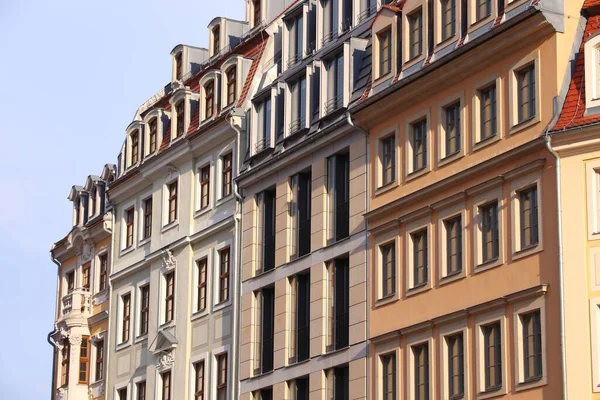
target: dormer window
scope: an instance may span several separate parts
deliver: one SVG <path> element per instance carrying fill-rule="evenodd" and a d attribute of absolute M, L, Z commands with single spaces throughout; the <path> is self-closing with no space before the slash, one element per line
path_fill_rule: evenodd
<path fill-rule="evenodd" d="M 456 0 L 441 0 L 441 13 L 442 41 L 447 40 L 455 35 L 456 31 Z"/>
<path fill-rule="evenodd" d="M 80 198 L 77 198 L 74 202 L 74 224 L 79 226 L 81 217 L 80 206 Z"/>
<path fill-rule="evenodd" d="M 263 0 L 254 0 L 252 1 L 253 7 L 253 26 L 255 27 L 261 24 L 261 1 Z"/>
<path fill-rule="evenodd" d="M 180 137 L 183 136 L 184 132 L 185 118 L 185 102 L 186 101 L 182 100 L 177 103 L 176 108 L 176 137 Z"/>
<path fill-rule="evenodd" d="M 288 54 L 289 54 L 287 66 L 292 66 L 302 60 L 304 55 L 304 34 L 303 15 L 301 11 L 300 13 L 295 16 L 288 21 L 288 31 L 289 39 Z"/>
<path fill-rule="evenodd" d="M 343 53 L 341 53 L 331 59 L 327 64 L 327 100 L 325 104 L 325 114 L 330 113 L 342 107 L 344 99 L 344 58 Z"/>
<path fill-rule="evenodd" d="M 323 29 L 322 46 L 334 40 L 338 35 L 338 29 L 339 21 L 337 6 L 339 0 L 327 0 L 323 2 Z"/>
<path fill-rule="evenodd" d="M 156 150 L 157 146 L 157 118 L 154 118 L 150 121 L 149 126 L 149 154 L 153 154 Z"/>
<path fill-rule="evenodd" d="M 214 81 L 209 81 L 204 88 L 205 94 L 205 119 L 211 118 L 213 116 L 214 112 Z"/>
<path fill-rule="evenodd" d="M 182 51 L 175 56 L 175 76 L 176 80 L 181 80 L 182 74 Z"/>
<path fill-rule="evenodd" d="M 237 69 L 235 65 L 228 69 L 226 73 L 227 85 L 227 106 L 232 105 L 236 99 L 237 85 L 237 78 L 236 80 Z"/>
<path fill-rule="evenodd" d="M 423 18 L 422 9 L 420 8 L 408 16 L 409 30 L 409 58 L 413 59 L 421 55 L 423 51 Z"/>
<path fill-rule="evenodd" d="M 476 3 L 476 21 L 479 21 L 491 15 L 492 5 L 492 1 L 490 0 L 477 0 Z"/>
<path fill-rule="evenodd" d="M 595 34 L 589 37 L 584 45 L 584 65 L 585 71 L 584 75 L 585 81 L 585 87 L 586 115 L 591 114 L 597 114 L 600 110 L 600 35 Z"/>
<path fill-rule="evenodd" d="M 271 135 L 271 99 L 270 95 L 260 103 L 256 106 L 257 114 L 257 134 L 255 148 L 255 154 L 265 149 L 270 147 Z"/>
<path fill-rule="evenodd" d="M 90 218 L 94 216 L 96 213 L 97 201 L 96 203 L 97 197 L 97 190 L 95 186 L 91 189 L 90 194 L 90 201 L 89 199 L 90 205 L 90 211 L 89 209 Z"/>
<path fill-rule="evenodd" d="M 220 49 L 220 26 L 218 25 L 213 28 L 212 32 L 213 40 L 213 55 L 215 55 L 219 53 Z"/>
<path fill-rule="evenodd" d="M 139 159 L 139 132 L 140 131 L 136 130 L 131 134 L 131 165 L 134 165 L 138 163 Z"/>
<path fill-rule="evenodd" d="M 289 133 L 292 134 L 304 128 L 306 124 L 306 77 L 302 76 L 297 81 L 290 85 L 291 103 L 291 120 L 289 128 Z"/>

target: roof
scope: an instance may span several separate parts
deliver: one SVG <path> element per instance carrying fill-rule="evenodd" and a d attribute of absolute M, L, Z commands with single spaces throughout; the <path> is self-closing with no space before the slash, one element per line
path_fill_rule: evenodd
<path fill-rule="evenodd" d="M 571 128 L 580 127 L 600 122 L 600 114 L 589 115 L 585 115 L 586 108 L 585 79 L 585 55 L 584 48 L 585 44 L 590 37 L 600 31 L 600 15 L 596 15 L 590 17 L 587 21 L 575 66 L 565 101 L 556 124 L 552 127 L 551 131 L 555 132 Z M 593 3 L 600 5 L 600 0 L 587 0 L 583 8 Z"/>
<path fill-rule="evenodd" d="M 402 11 L 405 1 L 406 0 L 394 0 L 388 4 L 385 4 L 381 6 L 381 7 L 377 12 L 371 23 L 371 27 L 373 25 L 378 18 L 384 9 L 385 10 L 389 10 L 395 13 L 398 13 Z"/>
<path fill-rule="evenodd" d="M 586 0 L 582 8 L 585 9 L 587 9 L 596 6 L 600 6 L 600 0 Z"/>

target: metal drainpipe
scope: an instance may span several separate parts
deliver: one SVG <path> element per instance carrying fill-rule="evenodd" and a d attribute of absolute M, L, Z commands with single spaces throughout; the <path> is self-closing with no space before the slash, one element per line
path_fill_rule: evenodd
<path fill-rule="evenodd" d="M 548 128 L 544 134 L 544 138 L 547 149 L 556 158 L 556 183 L 557 209 L 558 249 L 559 284 L 560 310 L 560 330 L 561 352 L 562 375 L 563 383 L 563 400 L 568 400 L 567 381 L 566 345 L 565 322 L 565 314 L 564 273 L 563 250 L 562 217 L 561 173 L 561 166 L 560 157 L 556 151 L 552 148 L 551 141 L 551 137 L 548 133 Z"/>
<path fill-rule="evenodd" d="M 369 212 L 369 195 L 370 171 L 369 167 L 370 143 L 370 134 L 362 128 L 354 124 L 350 112 L 347 110 L 346 115 L 348 124 L 365 135 L 365 147 L 366 145 L 365 160 L 366 186 L 366 212 Z M 369 266 L 368 237 L 368 230 L 365 221 L 365 253 L 366 277 L 367 307 L 366 317 L 367 341 L 367 358 L 369 353 L 368 350 L 369 337 L 368 333 L 369 325 L 369 311 L 368 309 L 371 297 L 369 294 L 370 283 L 369 274 L 370 273 Z M 369 398 L 370 375 L 368 372 L 369 366 L 367 361 L 366 382 L 367 398 Z"/>
<path fill-rule="evenodd" d="M 56 395 L 55 384 L 56 375 L 57 353 L 57 349 L 56 344 L 52 338 L 52 336 L 58 332 L 55 324 L 54 330 L 47 334 L 47 341 L 53 348 L 52 372 L 51 391 L 51 400 L 54 400 Z M 60 284 L 59 286 L 60 278 L 60 264 L 52 255 L 50 252 L 51 261 L 57 265 L 57 286 L 56 291 L 55 314 L 55 319 L 59 309 L 59 303 L 60 301 L 59 296 Z"/>
<path fill-rule="evenodd" d="M 235 348 L 236 358 L 239 358 L 240 350 L 238 328 L 241 322 L 241 303 L 240 299 L 241 273 L 241 263 L 240 259 L 241 249 L 241 237 L 240 233 L 241 225 L 241 210 L 243 197 L 239 194 L 238 184 L 234 179 L 233 191 L 236 201 L 236 208 L 234 218 L 234 238 L 235 248 L 234 257 L 235 261 L 234 263 L 236 272 L 234 276 L 234 312 L 236 306 L 238 310 L 234 318 L 233 335 L 233 344 Z M 236 169 L 239 173 L 240 165 L 240 151 L 241 129 L 236 126 L 233 122 L 233 116 L 229 120 L 230 126 L 236 133 Z M 233 398 L 238 398 L 239 394 L 239 359 L 235 364 L 234 383 Z"/>

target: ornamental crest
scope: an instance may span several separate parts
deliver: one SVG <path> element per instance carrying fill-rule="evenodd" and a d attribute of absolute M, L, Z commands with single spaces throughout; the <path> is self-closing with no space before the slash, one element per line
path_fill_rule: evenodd
<path fill-rule="evenodd" d="M 158 359 L 156 364 L 156 368 L 160 371 L 170 368 L 174 363 L 175 358 L 172 352 L 163 352 Z"/>
<path fill-rule="evenodd" d="M 168 249 L 163 252 L 163 261 L 161 267 L 164 273 L 172 270 L 177 266 L 177 261 L 170 250 Z"/>

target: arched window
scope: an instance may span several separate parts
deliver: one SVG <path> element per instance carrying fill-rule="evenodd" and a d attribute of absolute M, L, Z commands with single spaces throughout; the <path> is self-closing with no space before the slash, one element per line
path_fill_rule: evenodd
<path fill-rule="evenodd" d="M 226 73 L 227 83 L 227 106 L 232 105 L 236 98 L 237 87 L 236 74 L 237 70 L 235 65 L 229 68 Z"/>
<path fill-rule="evenodd" d="M 140 131 L 136 130 L 132 132 L 131 137 L 131 165 L 134 165 L 138 163 L 139 159 L 139 132 Z"/>
<path fill-rule="evenodd" d="M 220 49 L 220 26 L 218 25 L 213 28 L 213 55 L 219 53 Z"/>
<path fill-rule="evenodd" d="M 176 62 L 175 69 L 175 74 L 176 80 L 180 80 L 182 76 L 182 52 L 179 52 L 175 57 L 175 64 Z"/>
<path fill-rule="evenodd" d="M 182 100 L 177 103 L 176 108 L 176 137 L 181 137 L 184 133 L 185 114 L 184 107 L 185 109 L 184 104 L 185 106 L 184 100 Z"/>
<path fill-rule="evenodd" d="M 157 118 L 153 118 L 149 123 L 149 151 L 148 149 L 149 154 L 153 154 L 156 150 L 157 146 Z"/>

